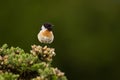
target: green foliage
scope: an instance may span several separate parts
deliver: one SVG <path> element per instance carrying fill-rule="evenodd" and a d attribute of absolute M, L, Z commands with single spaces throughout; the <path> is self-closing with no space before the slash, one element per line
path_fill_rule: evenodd
<path fill-rule="evenodd" d="M 0 49 L 0 80 L 67 80 L 67 79 L 64 75 L 64 73 L 59 70 L 58 69 L 51 66 L 51 64 L 53 56 L 55 56 L 54 48 L 48 48 L 47 46 L 43 47 L 34 45 L 32 47 L 32 51 L 31 49 L 30 53 L 25 53 L 24 50 L 18 47 L 14 48 L 15 47 L 8 48 L 7 44 L 4 44 Z"/>
<path fill-rule="evenodd" d="M 6 72 L 5 73 L 1 73 L 0 76 L 0 80 L 18 80 L 16 79 L 20 76 L 19 75 Z"/>

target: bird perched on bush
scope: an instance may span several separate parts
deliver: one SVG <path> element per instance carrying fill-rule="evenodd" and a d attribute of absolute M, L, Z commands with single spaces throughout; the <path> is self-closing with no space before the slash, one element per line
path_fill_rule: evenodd
<path fill-rule="evenodd" d="M 44 23 L 46 24 L 43 24 L 39 33 L 38 34 L 38 40 L 42 43 L 49 44 L 53 42 L 54 38 L 54 36 L 52 30 L 53 25 L 49 23 Z"/>

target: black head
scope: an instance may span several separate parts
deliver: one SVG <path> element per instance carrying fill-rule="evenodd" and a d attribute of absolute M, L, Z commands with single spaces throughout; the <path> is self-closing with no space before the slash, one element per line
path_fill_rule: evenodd
<path fill-rule="evenodd" d="M 49 23 L 45 23 L 43 24 L 45 28 L 46 28 L 50 31 L 52 31 L 52 27 L 53 25 Z"/>

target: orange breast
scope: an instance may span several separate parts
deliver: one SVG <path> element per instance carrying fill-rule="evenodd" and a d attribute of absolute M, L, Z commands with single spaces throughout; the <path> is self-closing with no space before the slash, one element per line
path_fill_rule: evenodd
<path fill-rule="evenodd" d="M 43 32 L 42 31 L 42 35 L 47 37 L 51 37 L 52 35 L 52 33 L 50 31 L 46 30 Z"/>

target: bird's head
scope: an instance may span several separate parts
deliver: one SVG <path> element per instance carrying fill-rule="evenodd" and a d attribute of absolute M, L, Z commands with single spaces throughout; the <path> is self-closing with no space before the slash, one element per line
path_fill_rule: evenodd
<path fill-rule="evenodd" d="M 54 26 L 50 23 L 44 23 L 42 26 L 46 29 L 50 31 L 52 31 L 52 27 Z"/>

